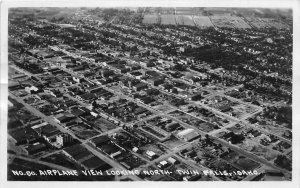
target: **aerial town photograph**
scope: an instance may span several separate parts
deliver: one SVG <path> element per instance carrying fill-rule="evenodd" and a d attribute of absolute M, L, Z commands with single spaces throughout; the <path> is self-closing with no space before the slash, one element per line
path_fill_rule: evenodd
<path fill-rule="evenodd" d="M 293 136 L 292 125 L 293 25 L 293 10 L 284 8 L 160 7 L 32 7 L 12 8 L 8 9 L 8 106 L 7 129 L 7 181 L 292 181 L 292 140 Z"/>

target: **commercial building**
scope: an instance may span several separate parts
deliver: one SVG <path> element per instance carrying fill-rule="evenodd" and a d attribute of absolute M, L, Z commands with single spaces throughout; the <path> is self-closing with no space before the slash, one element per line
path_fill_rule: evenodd
<path fill-rule="evenodd" d="M 198 133 L 193 129 L 186 129 L 182 131 L 177 134 L 177 136 L 185 141 L 190 142 L 188 141 L 192 141 L 198 138 L 200 138 L 200 134 Z"/>

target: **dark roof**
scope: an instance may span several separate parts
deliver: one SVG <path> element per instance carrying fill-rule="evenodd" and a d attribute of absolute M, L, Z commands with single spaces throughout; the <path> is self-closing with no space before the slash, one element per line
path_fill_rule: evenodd
<path fill-rule="evenodd" d="M 102 135 L 104 136 L 95 137 L 97 138 L 92 139 L 92 141 L 96 146 L 100 144 L 105 143 L 111 140 L 109 138 L 107 135 Z"/>
<path fill-rule="evenodd" d="M 148 104 L 154 101 L 156 101 L 151 97 L 148 96 L 140 98 L 145 104 Z"/>
<path fill-rule="evenodd" d="M 96 98 L 96 95 L 92 93 L 86 93 L 80 96 L 82 99 L 88 100 Z"/>
<path fill-rule="evenodd" d="M 137 83 L 135 86 L 134 84 L 134 87 L 139 88 L 146 88 L 147 86 L 147 84 L 146 83 L 140 82 L 141 83 Z"/>
<path fill-rule="evenodd" d="M 111 143 L 106 143 L 108 144 L 102 145 L 100 147 L 103 151 L 109 155 L 117 152 L 120 151 L 120 148 L 115 145 Z"/>
<path fill-rule="evenodd" d="M 71 106 L 79 104 L 75 101 L 69 100 L 71 101 L 67 101 L 64 103 L 68 106 Z"/>
<path fill-rule="evenodd" d="M 111 166 L 102 160 L 95 156 L 93 156 L 93 157 L 81 163 L 82 165 L 89 169 L 98 169 L 100 168 L 102 170 L 106 170 L 110 168 L 111 168 Z"/>
<path fill-rule="evenodd" d="M 42 134 L 43 135 L 44 135 L 48 137 L 58 134 L 60 131 L 55 127 L 49 124 L 46 125 L 41 127 L 36 130 L 38 132 Z"/>
<path fill-rule="evenodd" d="M 225 112 L 231 110 L 231 107 L 228 105 L 223 105 L 218 108 L 221 112 Z"/>
<path fill-rule="evenodd" d="M 36 133 L 30 128 L 21 128 L 19 129 L 18 129 L 9 133 L 18 143 L 21 142 L 22 142 L 27 139 L 31 139 L 29 138 L 37 136 L 36 135 Z"/>
<path fill-rule="evenodd" d="M 46 145 L 43 143 L 38 143 L 40 144 L 33 145 L 29 145 L 26 149 L 26 150 L 29 154 L 33 154 L 37 153 L 46 148 Z"/>
<path fill-rule="evenodd" d="M 148 111 L 148 110 L 142 107 L 139 107 L 135 109 L 135 114 L 138 114 L 136 115 L 141 114 L 145 112 Z"/>
<path fill-rule="evenodd" d="M 74 109 L 72 109 L 71 113 L 76 116 L 80 116 L 85 114 L 86 112 L 80 109 L 76 108 Z"/>
<path fill-rule="evenodd" d="M 64 114 L 60 117 L 55 118 L 57 119 L 61 122 L 63 122 L 77 117 L 75 116 L 74 115 L 69 113 L 66 113 Z"/>
<path fill-rule="evenodd" d="M 76 145 L 74 145 L 70 147 L 64 149 L 64 151 L 74 158 L 74 159 L 78 161 L 79 160 L 88 156 L 92 154 L 83 146 L 78 144 Z"/>
<path fill-rule="evenodd" d="M 132 72 L 129 74 L 136 76 L 142 75 L 142 73 L 140 72 Z"/>
<path fill-rule="evenodd" d="M 278 176 L 282 177 L 285 175 L 283 173 L 279 171 L 267 170 L 265 172 L 266 175 L 273 176 Z"/>
<path fill-rule="evenodd" d="M 180 125 L 179 123 L 172 123 L 167 125 L 166 126 L 167 129 L 172 131 L 181 126 Z"/>

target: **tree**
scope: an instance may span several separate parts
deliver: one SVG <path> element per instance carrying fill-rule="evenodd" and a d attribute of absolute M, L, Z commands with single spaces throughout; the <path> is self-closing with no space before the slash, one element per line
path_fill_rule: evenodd
<path fill-rule="evenodd" d="M 291 161 L 284 155 L 278 155 L 276 159 L 274 161 L 275 164 L 282 168 L 289 169 L 287 170 L 292 170 L 292 168 Z"/>

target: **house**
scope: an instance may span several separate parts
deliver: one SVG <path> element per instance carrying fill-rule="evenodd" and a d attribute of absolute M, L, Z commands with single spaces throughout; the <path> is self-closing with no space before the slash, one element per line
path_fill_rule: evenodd
<path fill-rule="evenodd" d="M 175 122 L 176 123 L 171 123 L 166 125 L 165 128 L 166 126 L 167 131 L 171 131 L 170 132 L 174 131 L 178 128 L 181 127 L 180 124 Z"/>
<path fill-rule="evenodd" d="M 140 152 L 138 151 L 140 150 L 136 147 L 133 147 L 132 151 L 136 153 Z"/>
<path fill-rule="evenodd" d="M 169 166 L 168 162 L 164 160 L 162 162 L 161 160 L 157 166 L 158 168 L 163 169 L 167 167 L 168 166 Z"/>
<path fill-rule="evenodd" d="M 170 157 L 166 160 L 173 165 L 179 163 L 177 160 L 172 157 Z"/>
<path fill-rule="evenodd" d="M 132 87 L 134 91 L 140 91 L 144 89 L 148 88 L 147 84 L 141 82 L 133 86 Z"/>
<path fill-rule="evenodd" d="M 147 150 L 145 154 L 147 158 L 148 157 L 151 161 L 152 160 L 157 157 L 156 153 L 152 152 L 154 151 Z"/>
<path fill-rule="evenodd" d="M 73 81 L 74 81 L 78 83 L 80 83 L 84 81 L 84 79 L 79 77 L 73 77 L 75 76 L 72 77 Z"/>
<path fill-rule="evenodd" d="M 40 91 L 39 88 L 38 88 L 34 86 L 29 86 L 31 87 L 25 87 L 25 91 L 28 93 L 38 93 Z"/>
<path fill-rule="evenodd" d="M 148 81 L 151 85 L 158 86 L 164 83 L 164 78 L 160 77 L 151 77 L 147 79 L 147 83 Z"/>
<path fill-rule="evenodd" d="M 84 94 L 83 94 L 79 96 L 78 95 L 75 97 L 79 99 L 77 100 L 86 101 L 84 102 L 89 102 L 98 98 L 97 97 L 94 93 L 86 93 Z"/>

